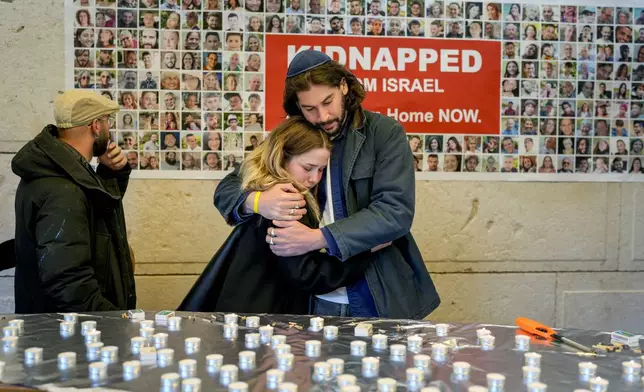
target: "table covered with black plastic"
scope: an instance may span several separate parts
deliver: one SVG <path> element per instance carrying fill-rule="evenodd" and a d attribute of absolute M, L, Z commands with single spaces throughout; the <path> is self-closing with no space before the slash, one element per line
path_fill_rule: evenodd
<path fill-rule="evenodd" d="M 521 334 L 514 326 L 471 324 L 438 324 L 408 320 L 363 319 L 278 315 L 233 315 L 194 313 L 181 313 L 166 315 L 155 322 L 156 312 L 146 312 L 144 324 L 124 313 L 109 312 L 93 314 L 4 315 L 0 321 L 4 337 L 0 359 L 4 364 L 0 369 L 2 383 L 52 390 L 94 388 L 139 391 L 180 390 L 239 390 L 260 391 L 273 389 L 291 391 L 295 383 L 299 391 L 340 390 L 339 383 L 355 384 L 362 390 L 419 390 L 423 387 L 434 387 L 439 391 L 467 391 L 471 386 L 494 387 L 489 390 L 526 391 L 529 383 L 538 381 L 547 386 L 547 391 L 600 390 L 607 381 L 609 391 L 642 391 L 640 347 L 621 347 L 621 351 L 599 351 L 595 354 L 582 353 L 571 347 L 531 337 L 516 338 Z M 610 343 L 610 335 L 604 332 L 563 330 L 565 336 L 590 347 Z"/>

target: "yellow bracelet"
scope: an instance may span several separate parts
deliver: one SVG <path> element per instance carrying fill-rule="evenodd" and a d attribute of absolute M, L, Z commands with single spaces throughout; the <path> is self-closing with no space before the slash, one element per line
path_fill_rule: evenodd
<path fill-rule="evenodd" d="M 259 192 L 256 192 L 254 200 L 254 204 L 253 209 L 254 213 L 259 213 L 258 209 L 260 194 L 262 193 L 258 191 Z"/>

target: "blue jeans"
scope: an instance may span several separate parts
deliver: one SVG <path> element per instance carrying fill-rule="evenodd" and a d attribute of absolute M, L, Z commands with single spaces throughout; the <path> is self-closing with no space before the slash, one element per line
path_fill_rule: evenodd
<path fill-rule="evenodd" d="M 344 304 L 336 303 L 324 300 L 317 297 L 313 297 L 312 314 L 320 316 L 331 316 L 350 317 L 351 315 L 349 307 L 349 304 Z"/>

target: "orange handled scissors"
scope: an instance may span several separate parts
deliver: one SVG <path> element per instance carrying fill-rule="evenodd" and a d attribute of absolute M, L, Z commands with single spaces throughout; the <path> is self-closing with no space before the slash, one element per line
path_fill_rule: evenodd
<path fill-rule="evenodd" d="M 593 350 L 583 345 L 564 337 L 553 329 L 536 321 L 522 317 L 518 317 L 515 321 L 517 326 L 522 330 L 528 333 L 548 339 L 552 339 L 558 342 L 563 343 L 587 353 L 593 353 Z"/>

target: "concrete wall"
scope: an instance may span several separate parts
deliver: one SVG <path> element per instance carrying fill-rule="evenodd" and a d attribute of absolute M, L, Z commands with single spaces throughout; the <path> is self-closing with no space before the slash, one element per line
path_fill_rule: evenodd
<path fill-rule="evenodd" d="M 464 182 L 419 182 L 417 188 L 417 216 L 412 230 L 443 299 L 443 305 L 430 317 L 434 321 L 512 323 L 516 316 L 526 316 L 559 326 L 612 330 L 622 328 L 644 333 L 642 318 L 644 309 L 644 184 Z M 204 266 L 230 231 L 212 205 L 212 195 L 216 185 L 213 181 L 179 180 L 133 180 L 125 200 L 129 235 L 137 256 L 137 283 L 141 307 L 149 309 L 171 308 L 179 303 Z M 10 161 L 17 149 L 38 133 L 45 123 L 52 120 L 52 99 L 63 86 L 63 0 L 2 0 L 0 4 L 0 15 L 12 15 L 14 19 L 4 18 L 0 28 L 0 107 L 2 111 L 0 132 L 0 241 L 13 237 L 14 219 L 13 201 L 18 179 L 10 171 Z M 9 271 L 0 276 L 0 312 L 13 312 L 13 279 Z"/>

